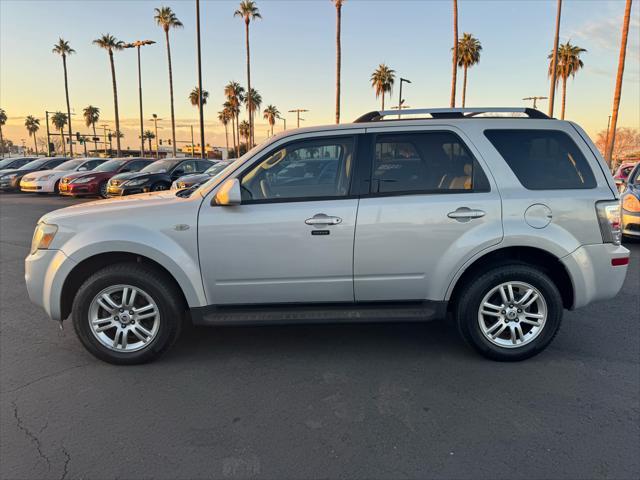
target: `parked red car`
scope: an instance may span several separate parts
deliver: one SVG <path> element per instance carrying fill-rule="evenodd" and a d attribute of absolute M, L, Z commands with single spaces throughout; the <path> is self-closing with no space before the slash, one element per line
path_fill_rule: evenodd
<path fill-rule="evenodd" d="M 110 178 L 117 174 L 128 172 L 136 172 L 152 163 L 153 159 L 135 158 L 117 158 L 106 162 L 94 169 L 88 172 L 77 172 L 66 176 L 61 179 L 59 186 L 59 194 L 69 196 L 100 196 L 107 199 L 107 184 Z"/>
<path fill-rule="evenodd" d="M 629 175 L 635 166 L 639 162 L 624 162 L 618 167 L 614 175 L 614 180 L 619 191 L 621 192 L 624 190 L 627 179 Z"/>

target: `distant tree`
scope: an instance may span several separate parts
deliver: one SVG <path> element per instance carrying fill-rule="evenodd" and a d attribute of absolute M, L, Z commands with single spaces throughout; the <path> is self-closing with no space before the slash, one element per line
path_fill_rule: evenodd
<path fill-rule="evenodd" d="M 199 87 L 196 86 L 189 94 L 189 98 L 191 105 L 195 107 L 199 106 L 199 102 L 200 92 Z M 202 100 L 203 106 L 206 105 L 209 96 L 209 92 L 203 89 L 202 94 Z"/>
<path fill-rule="evenodd" d="M 371 85 L 375 92 L 377 98 L 381 96 L 382 100 L 381 109 L 384 110 L 385 92 L 391 92 L 395 79 L 395 70 L 391 69 L 385 64 L 380 64 L 376 70 L 372 74 L 370 79 Z"/>
<path fill-rule="evenodd" d="M 62 147 L 63 155 L 66 155 L 66 149 L 64 137 L 64 129 L 67 124 L 68 119 L 66 114 L 59 111 L 52 115 L 51 119 L 54 126 L 60 133 L 60 139 Z"/>
<path fill-rule="evenodd" d="M 256 111 L 259 111 L 262 103 L 262 98 L 258 91 L 252 88 L 248 92 L 245 96 L 245 105 L 249 114 L 250 135 L 250 139 L 249 137 L 251 148 L 255 141 L 255 131 L 250 129 L 255 127 L 255 121 L 254 119 Z"/>
<path fill-rule="evenodd" d="M 151 140 L 155 139 L 155 134 L 149 130 L 145 130 L 143 134 L 143 140 L 147 140 L 148 141 L 149 151 L 152 152 L 152 147 Z M 141 153 L 144 155 L 144 152 Z"/>
<path fill-rule="evenodd" d="M 583 68 L 584 64 L 580 58 L 580 54 L 587 52 L 587 50 L 572 44 L 569 41 L 559 46 L 556 64 L 557 75 L 556 80 L 556 85 L 562 81 L 562 92 L 561 115 L 561 119 L 565 119 L 566 93 L 567 81 L 569 77 L 575 77 L 576 72 Z M 553 58 L 553 51 L 548 57 L 551 61 L 549 67 L 549 76 L 552 76 Z"/>
<path fill-rule="evenodd" d="M 265 109 L 263 113 L 263 118 L 267 121 L 270 127 L 272 137 L 274 133 L 274 126 L 276 122 L 280 115 L 280 113 L 277 108 L 273 105 L 268 105 Z"/>
<path fill-rule="evenodd" d="M 3 126 L 6 125 L 7 120 L 7 116 L 5 110 L 0 108 L 0 152 L 3 156 L 4 152 L 4 146 L 5 146 L 2 129 Z"/>
<path fill-rule="evenodd" d="M 227 153 L 229 150 L 228 129 L 228 125 L 231 120 L 232 122 L 232 116 L 231 111 L 227 108 L 225 106 L 222 110 L 218 112 L 218 119 L 223 125 L 225 129 L 225 135 Z"/>
<path fill-rule="evenodd" d="M 38 155 L 38 149 L 37 145 L 36 134 L 40 127 L 40 120 L 30 115 L 25 118 L 25 126 L 29 134 L 29 136 L 33 136 L 35 150 L 35 154 Z"/>
<path fill-rule="evenodd" d="M 245 141 L 247 146 L 247 150 L 250 147 L 248 147 L 250 140 L 250 127 L 249 123 L 245 120 L 240 123 L 239 128 L 240 135 Z"/>
<path fill-rule="evenodd" d="M 625 157 L 633 156 L 635 154 L 640 155 L 640 133 L 637 129 L 625 127 L 617 128 L 616 136 L 612 158 L 612 163 L 611 168 L 615 169 Z M 596 146 L 602 154 L 604 156 L 606 152 L 607 138 L 607 130 L 602 130 L 597 134 L 596 141 Z"/>
<path fill-rule="evenodd" d="M 468 68 L 480 62 L 480 53 L 482 50 L 481 42 L 471 34 L 467 33 L 463 33 L 463 37 L 458 41 L 458 66 L 463 68 L 463 78 L 462 101 L 462 108 L 464 108 L 466 103 L 467 72 Z"/>
<path fill-rule="evenodd" d="M 60 37 L 58 43 L 53 46 L 52 53 L 60 55 L 62 57 L 64 74 L 65 91 L 67 108 L 68 128 L 68 134 L 71 139 L 72 135 L 71 114 L 69 95 L 68 79 L 67 70 L 67 62 L 66 64 L 67 57 L 75 53 L 75 50 L 70 47 L 69 42 Z M 70 154 L 73 157 L 73 142 L 69 142 Z"/>
<path fill-rule="evenodd" d="M 94 148 L 97 153 L 98 148 L 97 143 L 96 124 L 99 120 L 100 116 L 100 108 L 90 105 L 83 109 L 83 115 L 86 127 L 92 127 L 93 131 L 94 143 Z"/>

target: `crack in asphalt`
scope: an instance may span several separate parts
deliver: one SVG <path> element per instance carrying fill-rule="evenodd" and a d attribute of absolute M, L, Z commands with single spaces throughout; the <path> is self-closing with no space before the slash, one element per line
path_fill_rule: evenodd
<path fill-rule="evenodd" d="M 12 404 L 14 411 L 14 417 L 17 423 L 17 427 L 28 437 L 35 446 L 38 453 L 41 458 L 45 460 L 46 463 L 49 470 L 51 469 L 51 464 L 49 459 L 42 450 L 42 446 L 41 442 L 37 436 L 23 423 L 18 413 L 17 403 L 13 400 Z"/>
<path fill-rule="evenodd" d="M 60 375 L 70 370 L 84 367 L 90 365 L 87 363 L 85 364 L 77 365 L 66 368 L 37 378 L 31 381 L 7 391 L 3 391 L 2 393 L 7 394 L 16 392 L 36 383 L 49 378 Z"/>
<path fill-rule="evenodd" d="M 60 480 L 64 480 L 66 477 L 68 473 L 68 466 L 71 460 L 71 457 L 63 445 L 62 447 L 62 451 L 65 457 L 64 465 L 63 466 L 63 472 L 61 478 L 60 476 Z"/>

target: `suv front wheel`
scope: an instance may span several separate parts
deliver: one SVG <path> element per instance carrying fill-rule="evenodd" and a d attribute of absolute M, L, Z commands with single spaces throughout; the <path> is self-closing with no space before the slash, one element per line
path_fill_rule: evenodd
<path fill-rule="evenodd" d="M 180 300 L 170 282 L 155 270 L 144 265 L 131 263 L 124 263 L 107 267 L 90 276 L 80 288 L 74 300 L 72 314 L 74 328 L 83 345 L 97 358 L 115 364 L 139 364 L 154 360 L 171 347 L 178 338 L 181 328 L 183 310 Z"/>
<path fill-rule="evenodd" d="M 494 360 L 507 361 L 518 361 L 536 355 L 548 346 L 557 333 L 562 319 L 563 307 L 562 299 L 556 285 L 543 271 L 528 265 L 515 264 L 497 267 L 471 280 L 459 297 L 456 306 L 456 319 L 458 328 L 464 339 L 483 355 Z"/>

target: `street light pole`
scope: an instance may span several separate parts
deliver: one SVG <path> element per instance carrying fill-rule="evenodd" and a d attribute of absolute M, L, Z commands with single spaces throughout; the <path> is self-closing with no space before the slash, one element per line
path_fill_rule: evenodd
<path fill-rule="evenodd" d="M 106 158 L 107 156 L 107 130 L 108 124 L 104 124 L 100 126 L 102 126 L 104 135 L 104 148 L 105 152 L 104 153 Z"/>
<path fill-rule="evenodd" d="M 49 111 L 45 111 L 46 116 L 46 120 L 47 140 L 47 156 L 51 158 L 51 145 L 50 138 L 49 119 Z"/>
<path fill-rule="evenodd" d="M 155 114 L 152 114 L 152 119 L 154 123 L 155 135 L 156 158 L 157 159 L 159 159 L 158 135 L 158 130 L 157 121 L 159 120 L 157 114 L 153 113 Z"/>
<path fill-rule="evenodd" d="M 193 157 L 195 154 L 194 134 L 193 126 L 193 125 L 190 126 L 191 130 L 191 148 L 192 152 L 191 153 Z"/>
<path fill-rule="evenodd" d="M 199 98 L 199 104 L 198 102 L 199 110 L 200 133 L 201 153 L 201 158 L 205 159 L 205 154 L 204 147 L 205 143 L 204 136 L 203 102 L 202 72 L 201 65 L 201 51 L 200 28 L 200 4 L 199 0 L 196 0 L 196 16 L 197 44 L 197 56 L 198 76 Z M 193 136 L 193 128 L 192 130 L 192 138 Z M 193 144 L 193 137 L 192 139 L 192 146 Z"/>
<path fill-rule="evenodd" d="M 297 128 L 300 128 L 300 119 L 301 121 L 300 114 L 302 112 L 307 112 L 310 110 L 304 109 L 295 109 L 293 110 L 289 110 L 289 113 L 296 113 L 297 115 Z M 302 120 L 304 120 L 303 118 Z"/>
<path fill-rule="evenodd" d="M 144 138 L 143 115 L 142 83 L 141 82 L 141 58 L 140 49 L 142 46 L 151 45 L 157 42 L 150 40 L 137 40 L 137 41 L 130 43 L 124 45 L 124 48 L 137 48 L 138 81 L 139 91 L 139 103 L 140 125 L 140 134 L 141 146 L 140 151 L 142 156 L 144 157 Z"/>
<path fill-rule="evenodd" d="M 282 117 L 277 117 L 283 121 L 283 131 L 286 131 L 287 127 L 286 129 L 286 118 Z"/>
<path fill-rule="evenodd" d="M 402 95 L 402 88 L 403 82 L 410 83 L 408 84 L 413 83 L 409 80 L 401 77 L 400 80 L 399 96 L 398 107 L 398 118 L 400 118 L 401 114 L 402 106 L 403 102 Z"/>

